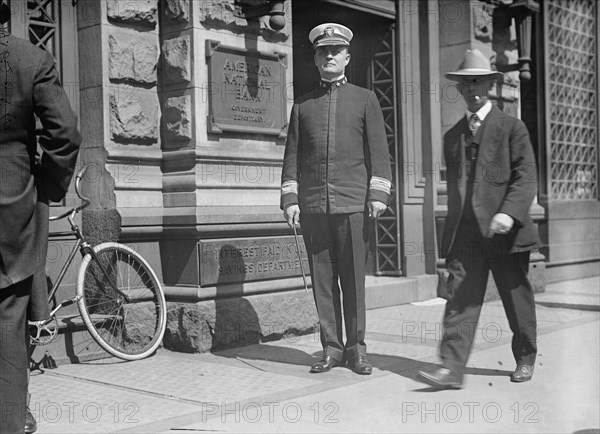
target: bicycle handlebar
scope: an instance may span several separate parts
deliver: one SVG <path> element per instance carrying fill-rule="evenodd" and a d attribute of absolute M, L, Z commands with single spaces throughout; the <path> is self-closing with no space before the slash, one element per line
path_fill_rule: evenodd
<path fill-rule="evenodd" d="M 76 176 L 75 188 L 76 192 L 76 193 L 81 200 L 82 200 L 83 204 L 78 207 L 78 211 L 79 210 L 83 209 L 90 205 L 91 201 L 85 196 L 81 193 L 79 186 L 81 181 L 87 170 L 89 166 L 85 165 L 82 169 L 80 169 Z"/>
<path fill-rule="evenodd" d="M 90 205 L 91 201 L 85 196 L 81 193 L 80 188 L 80 183 L 87 170 L 89 166 L 85 165 L 78 172 L 75 177 L 75 190 L 78 197 L 82 200 L 82 204 L 65 212 L 62 214 L 56 216 L 52 216 L 48 219 L 51 221 L 54 221 L 62 219 L 70 215 L 72 215 L 82 210 Z"/>

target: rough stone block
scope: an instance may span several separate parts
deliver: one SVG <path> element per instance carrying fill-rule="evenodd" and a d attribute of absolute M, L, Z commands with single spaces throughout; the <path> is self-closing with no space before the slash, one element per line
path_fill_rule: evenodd
<path fill-rule="evenodd" d="M 474 30 L 474 37 L 482 42 L 488 43 L 492 41 L 492 24 L 493 8 L 487 5 L 482 5 L 482 8 L 474 8 L 473 26 Z"/>
<path fill-rule="evenodd" d="M 165 0 L 164 5 L 165 17 L 170 20 L 180 22 L 189 22 L 189 0 Z"/>
<path fill-rule="evenodd" d="M 183 96 L 168 98 L 164 109 L 163 118 L 165 129 L 166 139 L 177 140 L 192 140 L 192 132 L 191 128 L 192 122 L 192 115 L 191 98 L 188 94 Z"/>
<path fill-rule="evenodd" d="M 120 22 L 135 24 L 148 27 L 155 27 L 157 23 L 157 0 L 130 0 L 126 1 L 118 0 L 107 0 L 107 15 L 108 19 Z"/>
<path fill-rule="evenodd" d="M 124 41 L 122 38 L 115 35 L 109 35 L 109 78 L 114 81 L 120 81 L 152 85 L 156 84 L 157 80 L 158 49 L 156 44 L 151 40 L 139 38 L 135 38 Z"/>
<path fill-rule="evenodd" d="M 144 110 L 141 103 L 141 99 L 118 98 L 113 92 L 110 96 L 110 132 L 113 139 L 118 142 L 142 144 L 147 145 L 158 142 L 158 112 L 157 105 L 151 108 L 150 104 L 145 104 L 146 110 Z"/>
<path fill-rule="evenodd" d="M 116 208 L 116 201 L 114 193 L 115 184 L 113 176 L 106 170 L 106 161 L 108 157 L 108 153 L 102 141 L 103 135 L 103 130 L 96 127 L 89 130 L 82 129 L 97 140 L 84 141 L 79 153 L 79 164 L 88 166 L 88 168 L 81 185 L 83 195 L 90 199 L 91 203 L 90 207 L 83 211 L 85 212 L 91 209 L 112 209 Z M 82 116 L 82 125 L 100 125 L 102 128 L 102 115 L 101 110 L 96 110 L 92 116 Z M 101 104 L 94 105 L 101 107 Z"/>
<path fill-rule="evenodd" d="M 280 31 L 274 31 L 269 25 L 269 18 L 266 7 L 268 3 L 266 1 L 258 0 L 254 3 L 246 1 L 243 5 L 233 0 L 203 0 L 200 5 L 199 16 L 200 14 L 200 22 L 204 27 L 209 28 L 226 29 L 234 33 L 248 33 L 262 36 L 266 40 L 274 42 L 282 42 L 287 40 L 290 36 L 291 25 L 287 25 Z M 286 9 L 291 10 L 291 6 Z"/>
<path fill-rule="evenodd" d="M 235 4 L 234 0 L 207 0 L 200 3 L 200 22 L 208 24 L 215 24 L 219 23 L 224 26 L 231 25 L 246 26 L 248 23 L 242 12 L 242 5 Z"/>
<path fill-rule="evenodd" d="M 194 304 L 169 304 L 167 324 L 167 328 L 163 342 L 164 347 L 174 351 L 189 352 L 200 352 L 271 341 L 297 336 L 314 332 L 318 325 L 318 321 L 311 294 L 301 293 L 283 293 L 224 299 Z"/>
<path fill-rule="evenodd" d="M 183 36 L 163 41 L 162 48 L 162 52 L 164 60 L 164 73 L 166 82 L 173 83 L 189 82 L 191 78 L 191 55 L 190 39 L 188 35 Z"/>
<path fill-rule="evenodd" d="M 118 241 L 121 230 L 121 217 L 119 213 L 116 209 L 85 209 L 82 213 L 82 229 L 89 242 L 94 245 L 109 241 L 114 242 Z"/>

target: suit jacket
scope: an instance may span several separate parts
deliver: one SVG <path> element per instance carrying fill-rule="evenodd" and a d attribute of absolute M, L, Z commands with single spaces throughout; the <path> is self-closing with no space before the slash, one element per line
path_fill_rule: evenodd
<path fill-rule="evenodd" d="M 298 202 L 303 213 L 326 213 L 328 208 L 331 213 L 341 213 L 364 212 L 368 200 L 376 200 L 388 204 L 390 199 L 389 188 L 391 181 L 391 164 L 382 111 L 375 94 L 371 91 L 345 82 L 339 86 L 333 86 L 331 91 L 319 87 L 313 91 L 298 98 L 293 107 L 289 125 L 282 174 L 282 185 L 296 181 L 298 192 L 282 193 L 281 209 Z M 381 187 L 388 184 L 387 192 Z"/>
<path fill-rule="evenodd" d="M 479 128 L 473 142 L 478 148 L 473 182 L 472 207 L 480 231 L 485 236 L 488 232 L 492 217 L 497 213 L 509 214 L 515 221 L 513 229 L 507 234 L 494 236 L 492 241 L 500 247 L 502 252 L 509 253 L 531 250 L 539 246 L 539 236 L 529 217 L 529 210 L 537 191 L 537 174 L 535 157 L 526 126 L 522 121 L 503 112 L 494 106 Z M 442 254 L 447 255 L 454 240 L 467 198 L 467 170 L 465 149 L 469 135 L 468 121 L 464 117 L 444 135 L 444 151 L 448 191 L 448 214 L 446 218 L 441 247 Z"/>
<path fill-rule="evenodd" d="M 65 195 L 72 176 L 81 139 L 77 128 L 76 119 L 59 79 L 53 58 L 45 51 L 26 41 L 0 31 L 0 82 L 7 84 L 0 88 L 0 290 L 21 281 L 43 269 L 45 264 L 48 238 L 48 201 L 60 201 Z M 36 164 L 36 153 L 38 141 L 43 152 L 40 160 Z M 41 123 L 41 130 L 36 132 L 36 114 Z"/>

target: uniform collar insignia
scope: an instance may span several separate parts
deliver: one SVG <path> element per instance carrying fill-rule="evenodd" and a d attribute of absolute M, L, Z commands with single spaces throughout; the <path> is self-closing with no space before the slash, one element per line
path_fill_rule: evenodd
<path fill-rule="evenodd" d="M 340 78 L 340 79 L 332 81 L 326 81 L 322 79 L 321 80 L 319 85 L 325 89 L 327 89 L 335 87 L 340 87 L 346 84 L 347 80 L 345 76 L 344 76 Z"/>

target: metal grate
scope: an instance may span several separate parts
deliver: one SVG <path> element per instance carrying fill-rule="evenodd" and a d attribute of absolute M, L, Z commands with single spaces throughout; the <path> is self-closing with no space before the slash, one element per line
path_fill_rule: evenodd
<path fill-rule="evenodd" d="M 60 51 L 59 47 L 60 41 L 59 35 L 60 23 L 59 2 L 55 0 L 27 0 L 27 16 L 28 24 L 27 29 L 30 42 L 50 53 L 56 61 L 57 65 L 61 65 L 60 58 Z"/>
<path fill-rule="evenodd" d="M 399 205 L 397 185 L 398 173 L 397 160 L 397 138 L 395 88 L 394 26 L 390 26 L 378 39 L 371 64 L 373 90 L 377 96 L 383 112 L 387 138 L 392 161 L 392 173 L 394 177 L 392 181 L 391 202 L 386 212 L 376 220 L 375 228 L 376 244 L 376 273 L 382 275 L 401 275 L 400 227 L 399 216 Z"/>
<path fill-rule="evenodd" d="M 598 198 L 598 73 L 596 69 L 598 52 L 596 33 L 597 0 L 587 0 L 568 1 L 561 0 L 548 0 L 547 5 L 548 82 L 549 96 L 550 184 L 552 198 L 559 200 L 594 200 Z"/>

